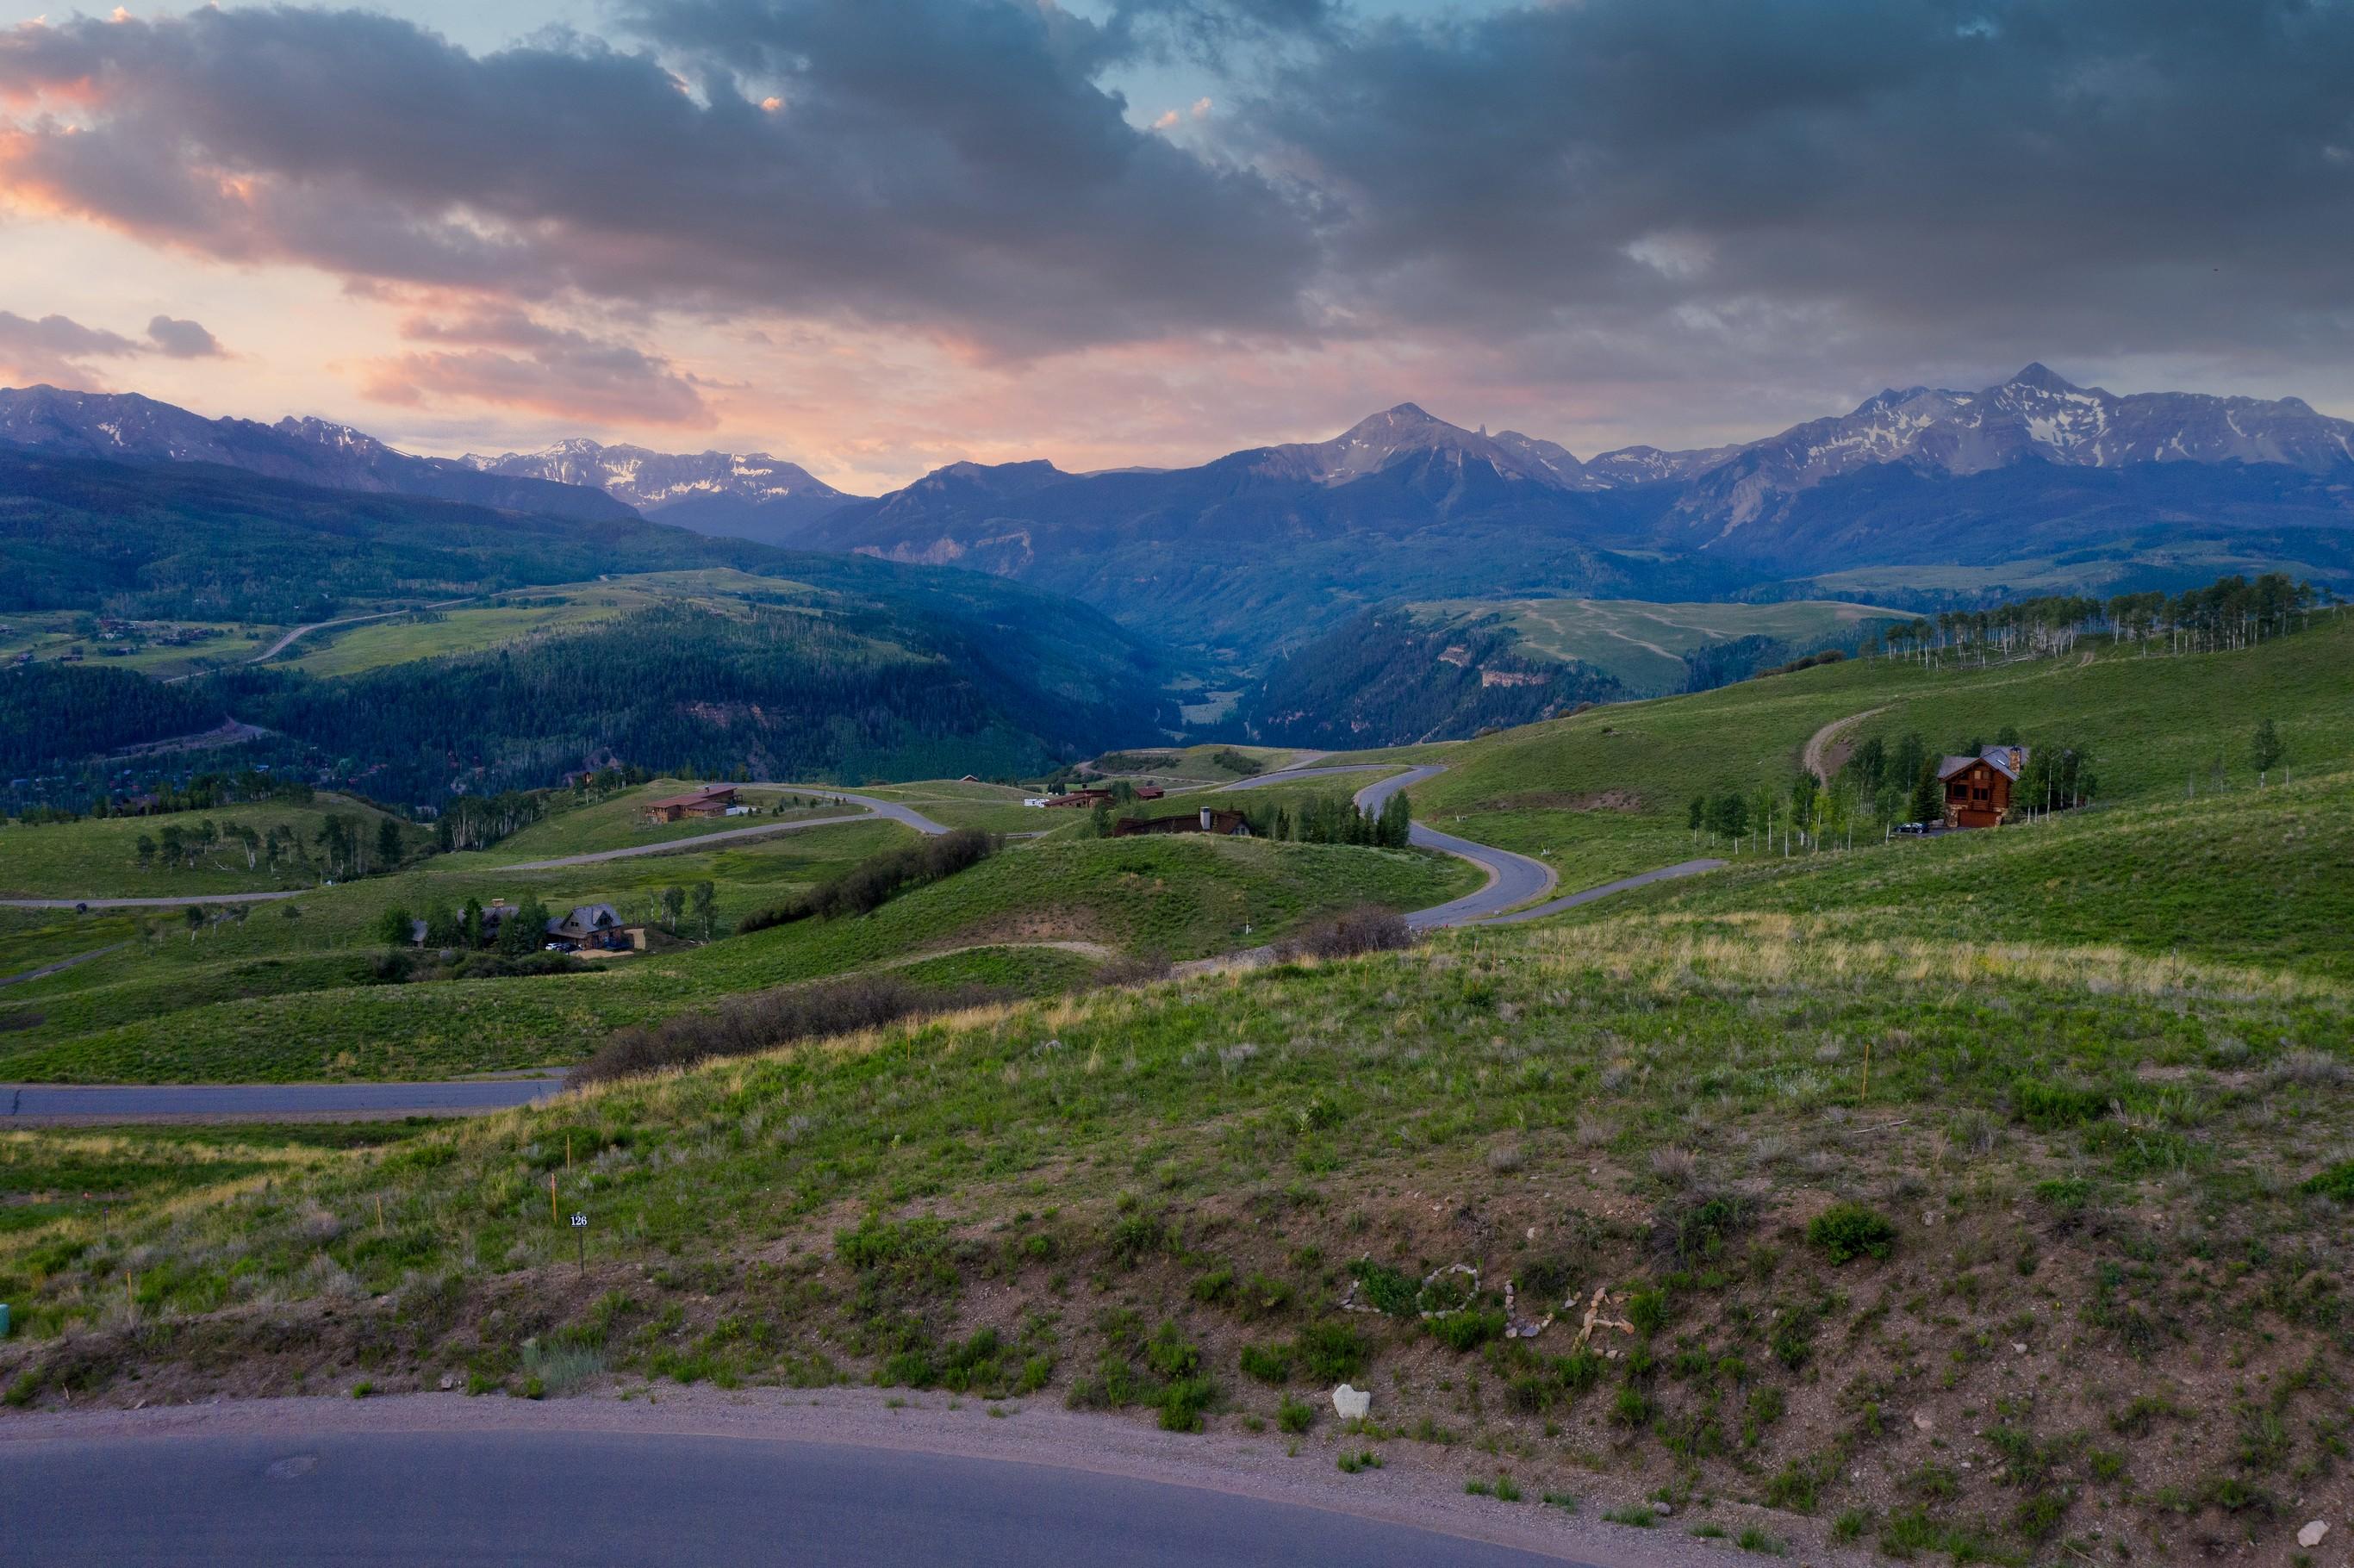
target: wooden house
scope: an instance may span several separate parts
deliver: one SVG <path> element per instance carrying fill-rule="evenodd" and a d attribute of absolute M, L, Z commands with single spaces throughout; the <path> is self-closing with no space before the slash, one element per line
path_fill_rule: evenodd
<path fill-rule="evenodd" d="M 1999 826 L 2012 804 L 2012 792 L 2026 765 L 2028 751 L 2023 746 L 1985 746 L 1977 757 L 1947 756 L 1942 759 L 1937 776 L 1945 794 L 1944 816 L 1946 826 L 1966 829 Z"/>

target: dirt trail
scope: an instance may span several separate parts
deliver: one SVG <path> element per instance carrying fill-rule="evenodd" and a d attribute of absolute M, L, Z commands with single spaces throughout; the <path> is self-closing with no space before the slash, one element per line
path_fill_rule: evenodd
<path fill-rule="evenodd" d="M 1838 769 L 1831 758 L 1831 750 L 1843 732 L 1866 719 L 1886 711 L 1886 705 L 1829 722 L 1818 730 L 1805 746 L 1802 765 L 1823 784 L 1828 786 Z M 1843 753 L 1837 760 L 1844 762 Z"/>

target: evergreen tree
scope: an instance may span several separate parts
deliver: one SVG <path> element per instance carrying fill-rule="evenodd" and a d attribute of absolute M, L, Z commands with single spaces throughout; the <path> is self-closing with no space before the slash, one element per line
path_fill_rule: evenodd
<path fill-rule="evenodd" d="M 385 910 L 377 918 L 376 935 L 379 941 L 388 947 L 403 947 L 411 943 L 413 932 L 413 918 L 406 907 L 396 906 Z"/>
<path fill-rule="evenodd" d="M 2254 768 L 2260 775 L 2267 773 L 2281 763 L 2285 755 L 2285 748 L 2278 735 L 2274 720 L 2266 716 L 2256 725 L 2251 742 L 2251 756 Z"/>
<path fill-rule="evenodd" d="M 1935 760 L 1923 763 L 1908 806 L 1909 821 L 1934 825 L 1942 823 L 1944 815 L 1944 793 Z"/>
<path fill-rule="evenodd" d="M 389 871 L 399 863 L 403 856 L 403 838 L 398 823 L 391 818 L 385 818 L 380 822 L 376 836 L 376 864 L 379 870 Z"/>

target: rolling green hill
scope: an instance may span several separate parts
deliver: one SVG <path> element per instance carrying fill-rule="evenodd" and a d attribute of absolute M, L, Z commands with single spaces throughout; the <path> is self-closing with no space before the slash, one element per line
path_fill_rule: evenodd
<path fill-rule="evenodd" d="M 1583 599 L 1526 599 L 1502 601 L 1449 600 L 1409 606 L 1418 617 L 1448 621 L 1495 614 L 1518 636 L 1514 652 L 1585 664 L 1615 677 L 1631 695 L 1650 696 L 1682 691 L 1691 671 L 1685 656 L 1698 650 L 1749 638 L 1765 639 L 1792 650 L 1781 658 L 1758 661 L 1769 664 L 1827 646 L 1850 644 L 1877 623 L 1911 619 L 1907 612 L 1840 601 L 1805 600 L 1766 604 L 1671 604 Z"/>
<path fill-rule="evenodd" d="M 538 872 L 507 870 L 505 851 L 436 856 L 413 872 L 312 891 L 289 905 L 244 906 L 192 930 L 174 909 L 146 922 L 55 916 L 33 930 L 44 951 L 75 948 L 70 931 L 87 930 L 87 951 L 144 930 L 119 950 L 0 995 L 0 1081 L 142 1081 L 404 1077 L 568 1064 L 613 1030 L 741 992 L 980 948 L 996 956 L 961 962 L 1059 987 L 1116 952 L 1193 959 L 1270 939 L 1314 916 L 1367 903 L 1402 909 L 1442 902 L 1476 883 L 1461 863 L 1416 853 L 1199 839 L 1044 842 L 1008 850 L 956 877 L 901 895 L 867 916 L 801 923 L 726 938 L 736 921 L 912 836 L 905 827 L 880 821 L 809 829 L 728 847 Z M 379 971 L 381 912 L 535 895 L 557 910 L 577 902 L 610 901 L 630 919 L 652 922 L 660 889 L 714 882 L 722 941 L 672 943 L 579 974 L 389 981 Z M 1037 959 L 1041 944 L 1078 944 L 1092 959 Z"/>
<path fill-rule="evenodd" d="M 2015 726 L 2028 744 L 2076 745 L 2092 755 L 2104 800 L 2122 804 L 2207 793 L 2218 784 L 2246 788 L 2255 781 L 2247 749 L 2255 722 L 2271 716 L 2286 740 L 2291 768 L 2337 768 L 2354 757 L 2354 617 L 2327 617 L 2311 630 L 2240 651 L 2178 655 L 2098 641 L 2063 658 L 1942 669 L 1900 660 L 1852 660 L 1678 698 L 1606 706 L 1572 717 L 1462 743 L 1363 755 L 1446 763 L 1446 771 L 1411 791 L 1417 818 L 1484 842 L 1551 857 L 1567 887 L 1585 886 L 1683 859 L 1703 849 L 1685 824 L 1692 797 L 1789 785 L 1810 739 L 1826 726 L 1851 718 L 1845 744 L 1919 734 L 1931 750 L 1957 748 Z M 1882 824 L 1865 823 L 1858 831 L 1877 837 Z"/>
<path fill-rule="evenodd" d="M 1379 1463 L 1649 1523 L 1662 1489 L 1681 1517 L 1796 1557 L 1827 1542 L 2023 1566 L 2063 1542 L 2154 1541 L 2190 1531 L 2281 1557 L 2341 1465 L 2349 1219 L 2354 1215 L 2354 979 L 2326 938 L 2345 923 L 2343 879 L 2353 776 L 2204 800 L 2177 822 L 2158 802 L 1661 888 L 1547 926 L 1453 933 L 1417 949 L 1002 1004 L 593 1090 L 372 1150 L 222 1139 L 198 1149 L 60 1131 L 0 1142 L 0 1168 L 51 1187 L 102 1169 L 128 1200 L 111 1209 L 44 1202 L 38 1222 L 0 1228 L 0 1279 L 25 1327 L 0 1352 L 11 1399 L 40 1407 L 209 1396 L 229 1366 L 244 1390 L 431 1389 L 445 1375 L 521 1394 L 848 1382 L 1130 1412 L 1177 1430 L 1290 1428 L 1267 1464 Z M 1013 853 L 940 902 L 887 906 L 910 936 L 992 934 L 1055 888 L 1140 905 L 1129 882 L 1302 870 L 1284 847 L 1173 841 Z M 782 931 L 705 950 L 750 976 L 833 962 Z M 600 1225 L 586 1275 L 547 1209 L 548 1182 Z M 1377 1390 L 1374 1420 L 1343 1428 L 1315 1404 L 1341 1378 Z M 1167 929 L 1214 932 L 1232 913 L 1179 894 Z M 334 1301 L 290 1340 L 281 1313 Z"/>

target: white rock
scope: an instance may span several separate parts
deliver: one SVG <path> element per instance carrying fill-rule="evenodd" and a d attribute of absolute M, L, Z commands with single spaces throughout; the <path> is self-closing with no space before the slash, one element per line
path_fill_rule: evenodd
<path fill-rule="evenodd" d="M 1344 1383 L 1332 1392 L 1331 1399 L 1336 1413 L 1341 1419 L 1362 1419 L 1369 1413 L 1371 1395 L 1370 1391 L 1360 1391 Z"/>
<path fill-rule="evenodd" d="M 2306 1524 L 2300 1531 L 2297 1538 L 2300 1547 L 2310 1548 L 2319 1546 L 2331 1528 L 2326 1520 L 2315 1520 Z"/>
<path fill-rule="evenodd" d="M 1934 1420 L 1925 1410 L 1916 1409 L 1911 1415 L 1912 1424 L 1919 1431 L 1925 1433 L 1932 1431 L 1934 1427 Z"/>

